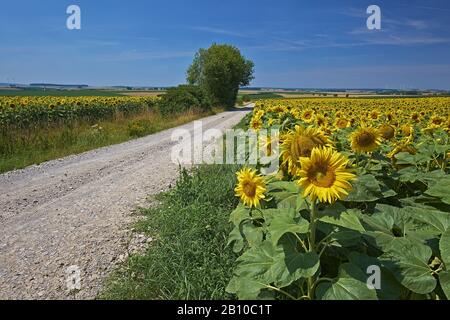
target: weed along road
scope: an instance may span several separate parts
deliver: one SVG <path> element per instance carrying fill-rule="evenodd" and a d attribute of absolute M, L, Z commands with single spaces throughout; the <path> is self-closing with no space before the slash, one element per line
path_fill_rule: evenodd
<path fill-rule="evenodd" d="M 177 178 L 178 165 L 171 161 L 171 149 L 176 143 L 171 139 L 174 128 L 147 137 L 30 167 L 0 175 L 0 299 L 90 299 L 96 297 L 107 274 L 121 258 L 135 238 L 130 225 L 137 217 L 132 213 L 137 206 L 145 204 L 147 196 L 156 194 L 170 187 Z M 214 129 L 224 130 L 233 127 L 250 111 L 246 108 L 238 111 L 229 111 L 202 119 L 203 130 Z M 186 129 L 193 133 L 194 125 L 190 123 L 174 129 Z M 80 290 L 69 291 L 70 285 L 79 286 Z M 72 282 L 74 274 L 80 281 Z"/>

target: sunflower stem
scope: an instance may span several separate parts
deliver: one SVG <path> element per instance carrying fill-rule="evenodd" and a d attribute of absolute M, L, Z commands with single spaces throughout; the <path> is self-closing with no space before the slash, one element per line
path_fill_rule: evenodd
<path fill-rule="evenodd" d="M 317 220 L 317 206 L 316 199 L 315 199 L 311 201 L 310 214 L 310 225 L 309 246 L 309 252 L 315 252 L 316 248 L 315 244 L 316 240 Z M 308 296 L 310 300 L 312 300 L 314 296 L 315 281 L 315 277 L 313 276 L 309 278 L 308 279 Z"/>

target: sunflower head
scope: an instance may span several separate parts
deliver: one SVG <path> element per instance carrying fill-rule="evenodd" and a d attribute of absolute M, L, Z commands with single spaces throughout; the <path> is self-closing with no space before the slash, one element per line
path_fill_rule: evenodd
<path fill-rule="evenodd" d="M 283 142 L 281 146 L 283 163 L 287 164 L 288 170 L 292 175 L 296 175 L 297 170 L 300 168 L 298 160 L 303 157 L 309 157 L 313 149 L 320 146 L 331 146 L 331 143 L 327 137 L 318 129 L 310 127 L 311 128 L 305 128 L 297 125 L 294 130 L 291 131 L 283 136 Z"/>
<path fill-rule="evenodd" d="M 257 117 L 253 117 L 250 122 L 250 127 L 255 131 L 259 131 L 263 127 L 263 123 L 261 119 L 262 118 Z"/>
<path fill-rule="evenodd" d="M 401 127 L 402 133 L 406 136 L 410 136 L 414 133 L 414 129 L 411 125 L 407 123 L 407 124 L 402 125 Z"/>
<path fill-rule="evenodd" d="M 312 110 L 308 109 L 306 110 L 304 110 L 301 115 L 301 120 L 305 122 L 306 123 L 311 123 L 313 121 L 314 117 L 314 112 Z"/>
<path fill-rule="evenodd" d="M 303 196 L 322 202 L 334 203 L 337 200 L 343 199 L 348 195 L 348 191 L 352 189 L 350 181 L 357 177 L 349 171 L 346 167 L 349 161 L 346 157 L 330 148 L 313 148 L 310 158 L 300 158 L 301 168 L 298 173 L 301 179 L 297 182 L 303 189 Z"/>
<path fill-rule="evenodd" d="M 357 153 L 367 153 L 375 151 L 379 147 L 381 143 L 381 138 L 380 134 L 376 128 L 370 127 L 362 127 L 357 130 L 351 134 L 350 138 L 352 150 Z"/>
<path fill-rule="evenodd" d="M 395 135 L 395 130 L 393 126 L 386 124 L 384 124 L 379 127 L 379 132 L 383 139 L 388 140 L 392 139 Z"/>
<path fill-rule="evenodd" d="M 413 112 L 410 117 L 412 121 L 417 122 L 421 121 L 420 120 L 420 114 L 417 112 Z"/>
<path fill-rule="evenodd" d="M 438 126 L 442 124 L 444 121 L 445 123 L 445 118 L 443 117 L 437 116 L 433 116 L 431 119 L 431 125 L 435 125 Z"/>
<path fill-rule="evenodd" d="M 370 119 L 375 120 L 377 120 L 378 119 L 380 115 L 378 111 L 376 110 L 375 110 L 371 112 L 370 115 Z"/>
<path fill-rule="evenodd" d="M 247 206 L 252 207 L 260 207 L 260 201 L 265 198 L 266 184 L 264 180 L 261 176 L 257 174 L 256 170 L 248 168 L 244 168 L 237 173 L 237 177 L 238 181 L 237 185 L 235 189 L 236 196 L 240 198 L 243 203 Z"/>
<path fill-rule="evenodd" d="M 279 141 L 279 135 L 277 134 L 275 135 L 269 134 L 265 135 L 260 135 L 259 140 L 259 147 L 262 152 L 263 155 L 270 157 L 274 154 L 274 150 L 276 152 L 278 151 Z"/>
<path fill-rule="evenodd" d="M 348 127 L 349 127 L 350 123 L 347 119 L 343 118 L 337 118 L 334 125 L 338 129 L 344 129 Z"/>
<path fill-rule="evenodd" d="M 315 117 L 315 124 L 319 127 L 325 126 L 327 122 L 327 121 L 324 115 L 318 114 Z"/>

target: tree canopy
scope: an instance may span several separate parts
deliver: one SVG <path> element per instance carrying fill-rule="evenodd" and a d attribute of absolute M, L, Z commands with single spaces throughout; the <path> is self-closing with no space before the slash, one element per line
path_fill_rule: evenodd
<path fill-rule="evenodd" d="M 254 65 L 252 61 L 245 59 L 238 48 L 228 45 L 213 44 L 209 49 L 200 49 L 195 56 L 194 60 L 187 72 L 187 80 L 189 84 L 201 86 L 209 96 L 213 104 L 220 106 L 232 107 L 235 103 L 240 86 L 245 86 L 250 84 L 253 79 Z"/>

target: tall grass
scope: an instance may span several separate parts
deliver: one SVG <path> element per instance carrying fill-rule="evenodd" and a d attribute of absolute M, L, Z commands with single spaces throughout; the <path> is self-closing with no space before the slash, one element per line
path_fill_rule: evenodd
<path fill-rule="evenodd" d="M 140 137 L 189 122 L 202 117 L 207 114 L 191 111 L 165 117 L 155 110 L 148 110 L 142 113 L 130 115 L 117 114 L 114 118 L 94 123 L 81 121 L 76 121 L 66 125 L 39 126 L 25 129 L 11 129 L 0 132 L 0 173 L 15 169 L 23 168 L 29 165 L 36 164 L 66 156 L 80 153 L 101 147 L 124 142 L 134 138 Z"/>
<path fill-rule="evenodd" d="M 168 193 L 160 196 L 162 203 L 158 208 L 141 210 L 145 217 L 137 226 L 138 231 L 147 233 L 156 239 L 145 254 L 132 257 L 112 275 L 101 298 L 106 299 L 169 299 L 182 300 L 193 299 L 197 300 L 224 299 L 231 298 L 224 290 L 232 274 L 233 263 L 236 257 L 230 248 L 226 246 L 230 226 L 228 222 L 229 214 L 233 208 L 237 204 L 233 192 L 236 166 L 201 166 L 189 174 L 184 170 L 175 188 Z"/>

